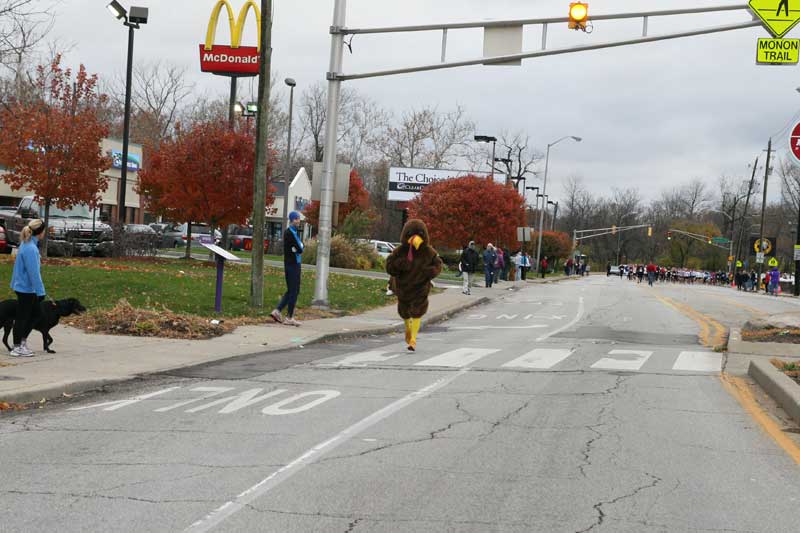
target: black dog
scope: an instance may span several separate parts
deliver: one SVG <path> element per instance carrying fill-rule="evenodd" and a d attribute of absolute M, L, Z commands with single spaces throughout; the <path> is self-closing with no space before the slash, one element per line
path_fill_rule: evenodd
<path fill-rule="evenodd" d="M 41 301 L 39 315 L 32 328 L 42 333 L 44 350 L 48 353 L 57 353 L 49 348 L 53 341 L 49 331 L 58 324 L 61 317 L 82 313 L 87 310 L 76 298 L 71 298 L 55 301 Z M 5 300 L 0 303 L 0 324 L 4 329 L 3 343 L 7 349 L 12 350 L 7 341 L 14 324 L 18 304 L 17 300 Z"/>

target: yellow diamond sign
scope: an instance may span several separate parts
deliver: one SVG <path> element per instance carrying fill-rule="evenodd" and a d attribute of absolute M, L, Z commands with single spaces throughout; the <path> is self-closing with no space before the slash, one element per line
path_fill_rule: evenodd
<path fill-rule="evenodd" d="M 753 13 L 760 18 L 764 25 L 775 37 L 780 38 L 790 31 L 800 20 L 800 0 L 749 0 L 749 6 Z"/>

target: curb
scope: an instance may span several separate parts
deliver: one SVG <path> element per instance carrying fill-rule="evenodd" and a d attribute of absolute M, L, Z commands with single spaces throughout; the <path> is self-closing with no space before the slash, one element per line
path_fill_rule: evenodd
<path fill-rule="evenodd" d="M 800 357 L 800 345 L 787 343 L 761 342 L 753 342 L 743 341 L 741 337 L 741 328 L 731 328 L 728 343 L 727 352 L 731 353 L 770 356 Z"/>
<path fill-rule="evenodd" d="M 786 412 L 794 421 L 800 424 L 800 386 L 790 378 L 781 372 L 767 361 L 751 361 L 749 366 L 748 373 Z"/>
<path fill-rule="evenodd" d="M 43 400 L 53 400 L 62 398 L 64 393 L 72 395 L 100 390 L 106 386 L 119 384 L 135 380 L 144 376 L 164 374 L 177 370 L 198 366 L 197 363 L 188 364 L 115 378 L 86 380 L 50 385 L 6 395 L 0 398 L 3 402 L 23 404 L 34 403 Z M 344 332 L 321 334 L 303 344 L 307 346 L 338 340 L 344 340 L 363 337 L 370 335 L 384 335 L 403 331 L 403 325 L 356 329 Z M 484 296 L 471 301 L 455 305 L 424 318 L 422 322 L 423 327 L 443 321 L 454 315 L 471 308 L 490 302 L 492 299 Z M 268 349 L 256 351 L 249 354 L 239 354 L 203 363 L 201 365 L 214 364 L 237 358 L 279 351 L 292 348 L 294 344 L 272 346 Z"/>

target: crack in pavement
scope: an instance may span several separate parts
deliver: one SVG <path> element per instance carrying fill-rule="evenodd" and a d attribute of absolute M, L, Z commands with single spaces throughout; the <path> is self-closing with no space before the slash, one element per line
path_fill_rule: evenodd
<path fill-rule="evenodd" d="M 10 490 L 0 490 L 0 494 L 17 495 L 61 496 L 66 497 L 76 498 L 76 501 L 82 499 L 94 499 L 123 500 L 156 504 L 183 503 L 192 503 L 215 504 L 222 503 L 218 500 L 196 499 L 151 499 L 128 496 L 114 496 L 92 493 L 88 494 L 82 493 L 49 491 L 32 491 Z"/>
<path fill-rule="evenodd" d="M 347 528 L 344 533 L 351 533 L 353 532 L 358 523 L 363 521 L 363 518 L 356 518 L 356 519 L 349 523 Z"/>
<path fill-rule="evenodd" d="M 613 394 L 620 389 L 629 376 L 616 376 L 615 383 L 604 391 L 604 395 L 610 396 L 609 403 L 602 406 L 598 412 L 596 424 L 585 425 L 586 429 L 594 433 L 594 436 L 587 441 L 581 451 L 582 457 L 582 462 L 578 467 L 580 473 L 582 477 L 587 478 L 586 469 L 592 465 L 591 456 L 592 450 L 595 444 L 606 435 L 598 429 L 609 424 L 604 418 L 613 405 L 614 401 Z M 612 412 L 612 416 L 619 422 L 619 420 Z"/>
<path fill-rule="evenodd" d="M 605 522 L 607 515 L 603 510 L 603 507 L 607 505 L 613 505 L 625 499 L 636 497 L 640 492 L 651 488 L 655 488 L 663 479 L 646 471 L 644 474 L 651 478 L 651 482 L 637 487 L 632 491 L 617 497 L 611 500 L 603 500 L 593 505 L 593 506 L 598 515 L 596 521 L 587 528 L 578 531 L 575 533 L 585 533 L 601 525 Z"/>

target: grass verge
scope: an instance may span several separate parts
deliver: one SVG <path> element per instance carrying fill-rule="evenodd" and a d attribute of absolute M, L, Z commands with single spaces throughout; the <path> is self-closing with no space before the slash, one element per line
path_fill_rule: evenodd
<path fill-rule="evenodd" d="M 225 268 L 222 305 L 223 312 L 218 316 L 214 311 L 216 268 L 212 263 L 196 260 L 145 258 L 111 259 L 76 258 L 72 259 L 50 259 L 43 261 L 42 274 L 48 296 L 57 299 L 76 297 L 90 310 L 90 316 L 108 316 L 123 299 L 131 308 L 198 317 L 236 319 L 226 321 L 234 323 L 263 322 L 285 291 L 285 283 L 282 269 L 265 267 L 264 284 L 264 308 L 254 309 L 249 306 L 250 280 L 250 265 L 227 264 Z M 328 279 L 329 301 L 339 314 L 353 314 L 390 303 L 394 300 L 385 295 L 385 281 L 366 278 L 331 274 Z M 315 272 L 304 271 L 296 316 L 301 320 L 330 316 L 310 308 L 315 280 Z M 0 276 L 10 281 L 13 264 L 11 258 L 1 258 L 0 263 Z M 15 298 L 7 283 L 0 291 L 0 298 Z"/>

